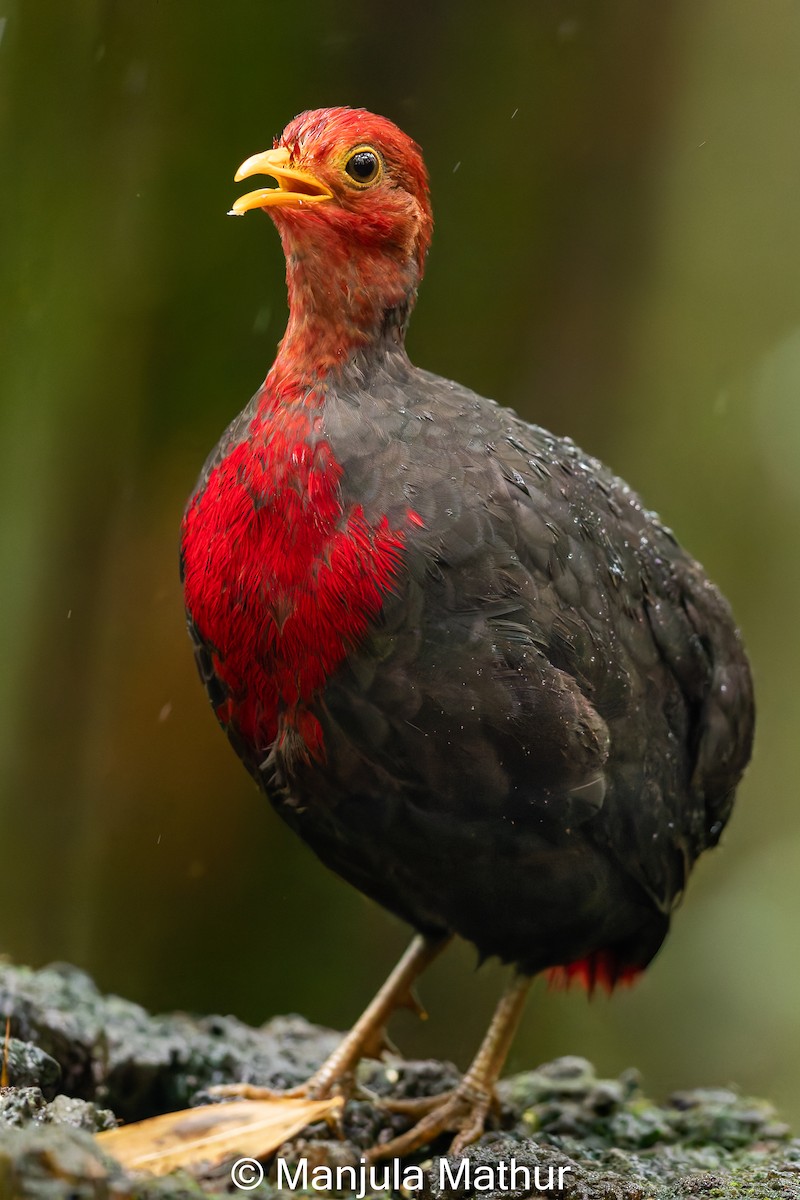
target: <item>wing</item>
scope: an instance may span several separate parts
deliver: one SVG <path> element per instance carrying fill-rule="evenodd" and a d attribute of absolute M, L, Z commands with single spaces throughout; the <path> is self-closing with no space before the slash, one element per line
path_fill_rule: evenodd
<path fill-rule="evenodd" d="M 752 731 L 752 699 L 747 664 L 728 609 L 714 587 L 630 488 L 568 441 L 526 424 L 475 394 L 423 372 L 414 372 L 411 390 L 402 376 L 368 379 L 355 401 L 328 413 L 329 432 L 351 493 L 398 525 L 412 506 L 423 526 L 408 527 L 408 574 L 397 594 L 387 599 L 380 623 L 325 692 L 326 714 L 351 746 L 357 774 L 370 775 L 469 820 L 471 805 L 503 819 L 526 821 L 555 839 L 578 822 L 665 911 L 672 905 L 696 856 L 718 837 L 749 750 Z"/>

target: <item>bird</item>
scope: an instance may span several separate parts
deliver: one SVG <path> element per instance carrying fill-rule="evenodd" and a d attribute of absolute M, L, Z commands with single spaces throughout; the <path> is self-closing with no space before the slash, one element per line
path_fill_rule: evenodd
<path fill-rule="evenodd" d="M 263 151 L 245 160 L 234 179 L 263 176 L 272 182 L 236 199 L 232 215 L 263 209 L 277 228 L 286 258 L 289 321 L 266 379 L 209 455 L 185 510 L 181 534 L 181 569 L 189 631 L 211 707 L 240 759 L 277 812 L 328 868 L 414 929 L 412 944 L 378 994 L 326 1063 L 292 1096 L 347 1096 L 360 1058 L 378 1053 L 393 1009 L 413 1002 L 412 984 L 454 936 L 511 967 L 511 976 L 476 1056 L 457 1087 L 437 1097 L 403 1103 L 410 1129 L 370 1152 L 374 1158 L 410 1153 L 449 1133 L 457 1154 L 484 1131 L 500 1074 L 534 976 L 610 989 L 635 980 L 659 951 L 695 860 L 719 840 L 751 751 L 755 708 L 748 660 L 729 605 L 699 565 L 631 487 L 566 437 L 548 432 L 466 387 L 411 365 L 404 339 L 426 263 L 433 227 L 428 176 L 420 147 L 391 121 L 361 109 L 338 107 L 303 112 Z M 243 1084 L 228 1091 L 278 1101 L 278 1094 Z"/>

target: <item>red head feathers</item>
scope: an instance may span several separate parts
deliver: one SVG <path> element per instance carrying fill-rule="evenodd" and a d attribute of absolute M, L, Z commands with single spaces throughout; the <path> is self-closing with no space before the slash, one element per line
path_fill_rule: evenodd
<path fill-rule="evenodd" d="M 389 325 L 402 331 L 424 269 L 432 228 L 427 175 L 419 146 L 390 121 L 362 110 L 335 107 L 302 113 L 289 124 L 270 150 L 249 158 L 238 170 L 236 180 L 263 173 L 276 179 L 278 187 L 260 189 L 237 199 L 231 211 L 237 215 L 256 207 L 265 208 L 279 229 L 286 255 L 291 317 L 280 355 L 298 361 L 321 349 L 318 340 L 326 326 L 336 332 L 338 357 L 347 349 L 373 341 Z M 388 320 L 392 313 L 399 313 L 399 320 Z"/>

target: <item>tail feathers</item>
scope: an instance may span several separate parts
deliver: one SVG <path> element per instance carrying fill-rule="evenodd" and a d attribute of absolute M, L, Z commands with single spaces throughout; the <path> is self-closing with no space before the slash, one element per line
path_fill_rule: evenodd
<path fill-rule="evenodd" d="M 584 989 L 591 997 L 598 987 L 609 995 L 617 986 L 631 986 L 643 972 L 645 967 L 622 965 L 614 952 L 607 950 L 600 950 L 578 960 L 550 968 L 546 972 L 549 988 L 566 990 L 576 984 Z"/>

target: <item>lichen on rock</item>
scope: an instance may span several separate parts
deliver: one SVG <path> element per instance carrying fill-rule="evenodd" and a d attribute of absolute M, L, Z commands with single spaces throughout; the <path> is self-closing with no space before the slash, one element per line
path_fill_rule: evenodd
<path fill-rule="evenodd" d="M 230 1017 L 151 1016 L 140 1006 L 113 996 L 102 996 L 86 974 L 63 964 L 37 971 L 0 963 L 0 1013 L 12 1016 L 7 1068 L 10 1086 L 0 1092 L 0 1200 L 20 1200 L 70 1197 L 76 1200 L 179 1200 L 235 1193 L 227 1163 L 195 1179 L 184 1171 L 159 1179 L 127 1172 L 102 1152 L 92 1135 L 122 1120 L 131 1121 L 203 1102 L 211 1085 L 242 1080 L 281 1088 L 301 1082 L 327 1056 L 340 1035 L 312 1026 L 300 1017 L 281 1017 L 256 1030 Z M 743 1098 L 731 1090 L 701 1089 L 676 1093 L 661 1105 L 648 1100 L 634 1071 L 604 1081 L 583 1058 L 563 1058 L 502 1082 L 498 1123 L 460 1160 L 442 1158 L 447 1139 L 409 1162 L 421 1166 L 421 1200 L 496 1200 L 511 1196 L 574 1200 L 800 1200 L 800 1145 L 767 1102 Z M 348 1105 L 343 1122 L 343 1140 L 333 1141 L 327 1125 L 312 1126 L 265 1165 L 265 1180 L 249 1195 L 279 1196 L 277 1163 L 357 1167 L 367 1146 L 396 1135 L 408 1119 L 381 1108 L 380 1098 L 432 1095 L 453 1085 L 459 1074 L 449 1063 L 388 1061 L 360 1066 L 358 1098 Z"/>

